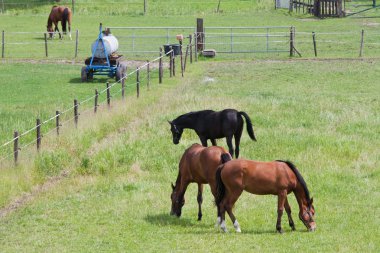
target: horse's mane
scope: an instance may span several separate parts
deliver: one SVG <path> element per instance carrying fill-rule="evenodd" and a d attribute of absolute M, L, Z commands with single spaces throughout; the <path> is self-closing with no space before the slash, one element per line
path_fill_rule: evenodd
<path fill-rule="evenodd" d="M 204 110 L 200 111 L 195 111 L 189 112 L 179 116 L 174 120 L 173 121 L 179 120 L 182 119 L 186 117 L 197 115 L 200 113 L 213 112 L 215 111 L 212 110 Z"/>
<path fill-rule="evenodd" d="M 304 190 L 308 203 L 310 203 L 310 196 L 308 188 L 305 181 L 300 173 L 294 164 L 291 162 L 289 161 L 277 160 L 275 161 L 282 162 L 283 162 L 287 164 L 294 173 L 295 174 L 297 178 Z"/>

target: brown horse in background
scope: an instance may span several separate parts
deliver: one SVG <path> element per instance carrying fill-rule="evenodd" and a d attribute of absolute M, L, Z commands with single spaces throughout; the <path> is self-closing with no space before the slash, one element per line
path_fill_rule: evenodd
<path fill-rule="evenodd" d="M 310 231 L 316 230 L 316 224 L 313 218 L 315 213 L 313 205 L 313 199 L 309 197 L 309 192 L 306 183 L 294 164 L 288 161 L 263 162 L 239 159 L 231 161 L 219 166 L 216 173 L 217 189 L 216 203 L 220 210 L 221 220 L 221 229 L 225 232 L 227 231 L 225 221 L 225 211 L 227 211 L 232 221 L 237 232 L 241 232 L 239 223 L 232 212 L 232 208 L 244 190 L 253 194 L 263 195 L 272 194 L 278 196 L 278 215 L 276 228 L 279 233 L 283 232 L 281 226 L 281 218 L 283 213 L 284 207 L 287 213 L 290 227 L 295 230 L 294 223 L 291 214 L 291 209 L 286 195 L 293 192 L 297 200 L 299 207 L 299 218 Z"/>
<path fill-rule="evenodd" d="M 198 216 L 198 220 L 201 220 L 202 216 L 201 205 L 203 201 L 202 192 L 203 194 L 203 184 L 209 184 L 213 195 L 216 196 L 216 184 L 215 177 L 218 166 L 232 159 L 229 153 L 223 148 L 218 146 L 204 147 L 199 144 L 194 144 L 184 152 L 179 164 L 179 171 L 175 185 L 172 184 L 172 192 L 171 197 L 172 205 L 170 214 L 179 217 L 181 216 L 182 207 L 185 203 L 184 195 L 189 184 L 194 182 L 198 184 L 198 192 L 197 199 L 199 207 Z M 218 217 L 218 222 L 220 224 L 219 207 L 217 211 Z"/>
<path fill-rule="evenodd" d="M 68 22 L 69 37 L 72 38 L 71 35 L 71 27 L 72 13 L 70 9 L 70 8 L 62 6 L 53 6 L 49 15 L 47 23 L 47 30 L 49 33 L 49 37 L 52 38 L 56 31 L 58 31 L 60 39 L 64 38 L 63 37 L 60 32 L 58 28 L 58 22 L 61 21 L 61 24 L 63 32 L 65 35 L 67 33 L 66 24 Z M 55 27 L 53 31 L 53 23 Z"/>

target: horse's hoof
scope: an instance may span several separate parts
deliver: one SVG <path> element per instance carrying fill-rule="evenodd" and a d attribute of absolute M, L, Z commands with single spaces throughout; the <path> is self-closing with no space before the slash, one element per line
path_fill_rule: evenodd
<path fill-rule="evenodd" d="M 283 234 L 283 230 L 281 229 L 277 229 L 277 231 L 279 234 Z"/>

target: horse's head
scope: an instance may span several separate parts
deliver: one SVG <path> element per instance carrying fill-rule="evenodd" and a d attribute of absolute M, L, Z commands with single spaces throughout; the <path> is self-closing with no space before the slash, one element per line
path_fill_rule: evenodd
<path fill-rule="evenodd" d="M 53 37 L 53 33 L 54 33 L 53 27 L 48 25 L 47 27 L 47 31 L 49 34 L 49 38 L 52 38 Z"/>
<path fill-rule="evenodd" d="M 301 211 L 300 210 L 299 217 L 300 219 L 304 224 L 310 232 L 315 231 L 316 227 L 316 223 L 314 220 L 315 210 L 313 204 L 313 198 L 311 198 L 307 206 Z"/>
<path fill-rule="evenodd" d="M 183 128 L 180 127 L 171 121 L 168 121 L 171 126 L 171 130 L 173 138 L 173 142 L 174 144 L 178 144 L 181 138 L 181 136 L 183 132 Z"/>
<path fill-rule="evenodd" d="M 181 197 L 178 193 L 178 189 L 172 184 L 172 190 L 171 199 L 172 203 L 170 215 L 175 215 L 178 217 L 180 217 L 182 208 L 185 203 L 185 199 L 183 195 Z"/>

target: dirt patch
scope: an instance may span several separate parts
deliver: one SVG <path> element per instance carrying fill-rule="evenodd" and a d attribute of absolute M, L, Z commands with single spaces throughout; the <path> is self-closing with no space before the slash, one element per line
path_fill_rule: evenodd
<path fill-rule="evenodd" d="M 58 176 L 49 178 L 44 184 L 36 186 L 30 191 L 32 192 L 25 193 L 20 197 L 16 199 L 6 206 L 4 208 L 0 209 L 0 219 L 17 210 L 34 199 L 35 197 L 41 193 L 46 191 L 52 188 L 64 178 L 68 177 L 68 171 L 64 171 Z"/>

